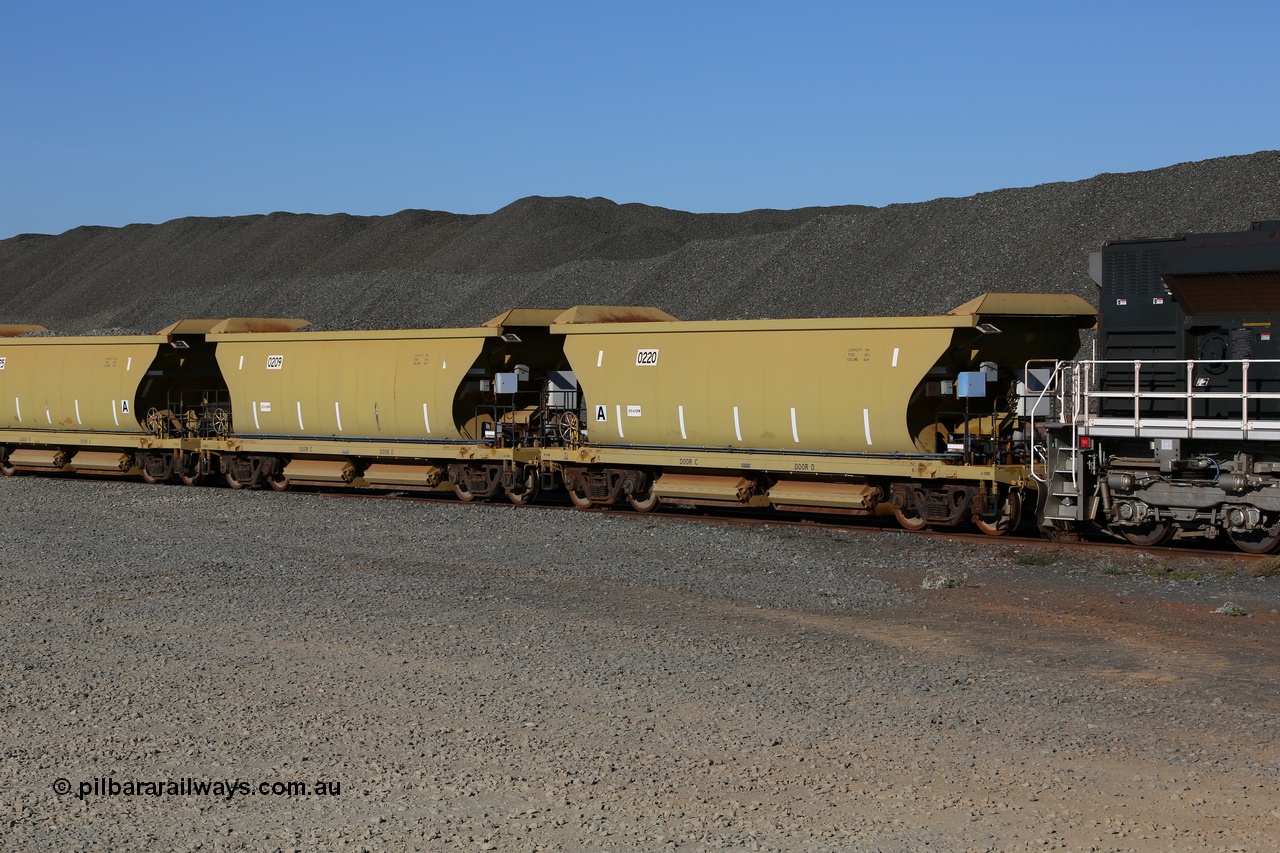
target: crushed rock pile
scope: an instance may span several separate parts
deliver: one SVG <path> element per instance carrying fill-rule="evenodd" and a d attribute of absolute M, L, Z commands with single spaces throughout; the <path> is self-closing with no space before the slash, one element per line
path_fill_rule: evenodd
<path fill-rule="evenodd" d="M 527 197 L 485 216 L 408 209 L 390 216 L 296 215 L 190 218 L 121 228 L 81 227 L 56 236 L 25 234 L 0 242 L 0 322 L 37 323 L 72 334 L 105 328 L 159 329 L 183 317 L 284 316 L 309 318 L 318 328 L 399 328 L 476 325 L 512 307 L 567 307 L 577 304 L 654 305 L 684 319 L 935 314 L 987 291 L 1069 292 L 1093 299 L 1086 257 L 1105 240 L 1186 232 L 1242 230 L 1256 219 L 1280 218 L 1280 150 L 1135 172 L 880 208 L 852 206 L 698 214 L 598 199 Z"/>

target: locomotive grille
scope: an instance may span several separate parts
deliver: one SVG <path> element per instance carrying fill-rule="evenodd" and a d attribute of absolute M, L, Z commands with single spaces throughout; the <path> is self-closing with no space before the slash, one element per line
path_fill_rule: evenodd
<path fill-rule="evenodd" d="M 1165 294 L 1165 286 L 1161 279 L 1159 266 L 1160 250 L 1104 252 L 1103 261 L 1104 282 L 1107 286 L 1106 296 L 1110 298 L 1143 297 L 1160 296 Z"/>

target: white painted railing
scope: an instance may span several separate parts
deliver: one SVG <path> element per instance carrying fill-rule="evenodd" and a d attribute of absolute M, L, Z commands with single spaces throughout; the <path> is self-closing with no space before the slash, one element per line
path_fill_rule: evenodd
<path fill-rule="evenodd" d="M 1140 360 L 1088 360 L 1066 363 L 1059 398 L 1064 421 L 1070 418 L 1084 433 L 1099 436 L 1195 438 L 1280 439 L 1280 404 L 1268 407 L 1276 411 L 1262 416 L 1258 403 L 1269 400 L 1280 401 L 1280 391 L 1250 390 L 1262 365 L 1280 365 L 1280 360 L 1249 359 L 1225 361 L 1144 359 Z M 1224 391 L 1196 387 L 1197 366 L 1212 364 L 1216 375 L 1224 370 L 1238 371 L 1238 390 Z M 1227 401 L 1225 408 L 1232 416 L 1218 417 L 1196 413 L 1197 403 Z M 1176 388 L 1144 390 L 1143 383 L 1151 384 L 1156 375 L 1167 386 L 1171 377 L 1177 377 Z M 1125 388 L 1116 389 L 1118 374 L 1130 376 Z M 1098 390 L 1104 373 L 1109 377 L 1110 390 Z M 1143 408 L 1152 409 L 1155 402 L 1163 411 L 1143 414 Z M 1276 375 L 1275 368 L 1265 371 L 1268 379 Z M 1104 408 L 1104 401 L 1117 401 L 1121 405 L 1112 405 Z"/>

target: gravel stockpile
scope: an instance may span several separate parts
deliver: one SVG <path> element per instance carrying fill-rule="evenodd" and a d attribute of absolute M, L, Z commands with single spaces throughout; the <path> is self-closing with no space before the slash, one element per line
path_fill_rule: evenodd
<path fill-rule="evenodd" d="M 2 481 L 7 533 L 0 541 L 0 635 L 6 648 L 0 814 L 11 849 L 704 850 L 918 851 L 923 850 L 1266 850 L 1280 827 L 1275 678 L 1280 579 L 1205 568 L 1199 582 L 1100 569 L 1097 553 L 1038 568 L 1018 564 L 1019 547 L 964 545 L 900 534 L 720 527 L 653 517 L 618 518 L 564 511 L 399 502 L 22 477 Z M 228 793 L 108 793 L 110 784 L 225 784 Z M 969 575 L 965 589 L 922 590 L 922 579 L 940 566 Z M 338 794 L 272 795 L 258 785 L 339 783 Z M 1229 600 L 1251 614 L 1237 619 L 1212 612 Z"/>
<path fill-rule="evenodd" d="M 186 316 L 302 316 L 322 327 L 361 328 L 472 325 L 515 306 L 550 307 L 590 304 L 652 304 L 685 319 L 800 316 L 933 314 L 991 290 L 1070 292 L 1093 298 L 1086 257 L 1106 239 L 1244 229 L 1254 220 L 1280 217 L 1280 152 L 1264 152 L 1138 172 L 882 208 L 854 206 L 729 214 L 696 214 L 601 199 L 527 198 L 482 217 L 413 210 L 382 217 L 292 215 L 184 219 L 122 228 L 83 227 L 58 236 L 24 235 L 0 242 L 0 293 L 4 298 L 3 322 L 32 322 L 76 333 L 107 327 L 158 329 Z"/>

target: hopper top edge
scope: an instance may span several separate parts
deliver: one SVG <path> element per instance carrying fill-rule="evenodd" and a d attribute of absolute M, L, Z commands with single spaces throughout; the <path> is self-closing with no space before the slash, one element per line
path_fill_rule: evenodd
<path fill-rule="evenodd" d="M 483 326 L 489 328 L 500 328 L 506 326 L 548 326 L 555 322 L 557 317 L 563 313 L 563 309 L 513 308 L 485 322 Z"/>
<path fill-rule="evenodd" d="M 995 292 L 987 292 L 951 310 L 948 314 L 959 316 L 971 315 L 1002 316 L 1027 316 L 1096 318 L 1097 308 L 1076 294 L 1062 294 Z"/>
<path fill-rule="evenodd" d="M 44 326 L 27 324 L 0 324 L 0 337 L 14 337 L 32 332 L 47 331 Z"/>
<path fill-rule="evenodd" d="M 184 318 L 160 330 L 157 334 L 164 335 L 200 335 L 247 332 L 269 332 L 292 331 L 310 324 L 308 320 L 288 318 L 261 318 L 234 317 L 230 318 Z"/>
<path fill-rule="evenodd" d="M 1096 321 L 1096 309 L 1079 296 L 1069 294 L 985 293 L 941 315 L 906 317 L 866 317 L 680 321 L 624 323 L 620 324 L 608 323 L 573 322 L 565 319 L 574 309 L 557 319 L 551 331 L 562 334 L 597 334 L 665 331 L 670 332 L 799 331 L 877 329 L 937 329 L 974 327 L 980 325 L 983 317 L 1013 316 L 1075 318 L 1080 327 L 1089 327 Z"/>
<path fill-rule="evenodd" d="M 680 322 L 676 317 L 655 307 L 643 306 L 617 306 L 579 305 L 562 312 L 551 321 L 551 325 L 625 324 L 667 322 Z"/>

